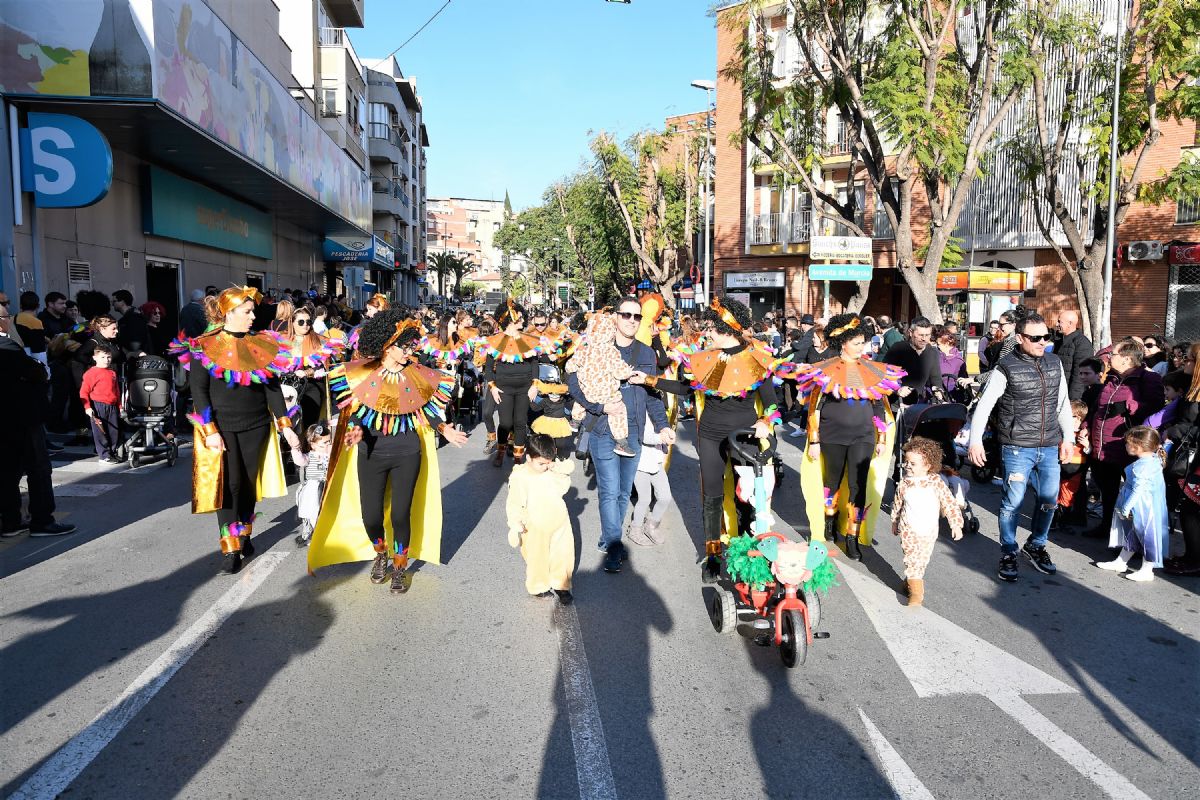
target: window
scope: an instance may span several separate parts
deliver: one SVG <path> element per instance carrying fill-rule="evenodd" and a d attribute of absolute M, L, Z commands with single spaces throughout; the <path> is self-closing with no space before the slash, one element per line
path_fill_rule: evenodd
<path fill-rule="evenodd" d="M 894 232 L 884 208 L 884 202 L 877 192 L 874 198 L 874 206 L 872 236 L 876 239 L 895 239 Z M 897 179 L 890 177 L 892 192 L 897 195 L 900 193 Z"/>
<path fill-rule="evenodd" d="M 1200 222 L 1200 197 L 1187 198 L 1177 203 L 1176 224 L 1187 224 Z"/>
<path fill-rule="evenodd" d="M 860 229 L 864 227 L 865 221 L 865 185 L 860 183 L 854 186 L 855 197 L 854 222 Z M 827 230 L 833 228 L 829 235 L 838 236 L 847 236 L 851 235 L 846 225 L 827 219 L 823 222 Z M 845 204 L 847 197 L 847 189 L 843 186 L 837 193 L 839 204 Z"/>

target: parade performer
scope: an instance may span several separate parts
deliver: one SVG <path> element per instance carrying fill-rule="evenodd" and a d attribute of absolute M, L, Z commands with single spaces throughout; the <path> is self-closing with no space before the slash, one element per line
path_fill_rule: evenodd
<path fill-rule="evenodd" d="M 496 446 L 497 441 L 496 420 L 498 408 L 492 393 L 486 385 L 480 395 L 480 411 L 486 431 L 484 446 L 485 455 L 492 453 Z M 494 335 L 495 327 L 492 321 L 485 319 L 480 322 L 477 334 L 474 339 L 472 361 L 474 366 L 479 374 L 484 374 L 488 356 L 487 339 Z"/>
<path fill-rule="evenodd" d="M 509 433 L 513 439 L 512 455 L 515 463 L 523 463 L 528 432 L 528 419 L 529 405 L 534 395 L 533 382 L 537 375 L 537 359 L 541 352 L 539 339 L 522 332 L 525 314 L 522 308 L 508 299 L 497 308 L 496 319 L 501 332 L 489 338 L 486 343 L 487 353 L 484 376 L 489 392 L 499 411 L 498 440 L 493 464 L 498 467 L 503 465 Z"/>
<path fill-rule="evenodd" d="M 294 360 L 291 380 L 297 391 L 297 402 L 301 410 L 302 430 L 306 430 L 325 416 L 322 412 L 327 400 L 326 381 L 329 368 L 341 359 L 347 347 L 346 339 L 317 333 L 312 328 L 314 309 L 312 305 L 304 305 L 294 311 L 285 327 L 284 335 L 290 344 Z"/>
<path fill-rule="evenodd" d="M 895 433 L 895 420 L 885 398 L 898 390 L 904 373 L 900 368 L 862 359 L 867 341 L 860 316 L 850 313 L 834 316 L 826 326 L 828 343 L 837 348 L 840 355 L 813 365 L 800 367 L 798 375 L 799 391 L 807 393 L 808 433 L 801 469 L 801 484 L 807 507 L 811 535 L 818 540 L 834 539 L 839 530 L 845 533 L 847 555 L 861 559 L 860 545 L 869 547 L 882 496 L 886 487 L 891 450 Z M 842 509 L 846 509 L 845 523 L 840 522 Z"/>
<path fill-rule="evenodd" d="M 360 330 L 359 351 L 365 358 L 339 365 L 330 372 L 330 383 L 336 405 L 340 408 L 325 495 L 307 556 L 310 572 L 327 565 L 374 558 L 370 574 L 371 583 L 383 584 L 392 572 L 391 590 L 395 595 L 407 592 L 411 585 L 410 561 L 440 562 L 441 498 L 435 430 L 457 447 L 466 442 L 468 436 L 443 422 L 452 381 L 448 375 L 415 362 L 415 354 L 422 335 L 420 324 L 396 310 L 375 314 Z"/>
<path fill-rule="evenodd" d="M 349 332 L 347 336 L 348 354 L 355 355 L 358 349 L 358 339 L 362 326 L 377 314 L 390 309 L 390 302 L 384 294 L 376 293 L 366 302 L 363 312 L 363 320 Z"/>
<path fill-rule="evenodd" d="M 962 539 L 963 516 L 955 497 L 940 473 L 943 455 L 941 445 L 928 438 L 914 437 L 902 447 L 905 461 L 904 479 L 897 485 L 892 510 L 892 534 L 900 536 L 905 568 L 906 587 L 910 606 L 923 605 L 924 589 L 924 575 L 939 532 L 940 519 L 944 516 L 950 524 L 952 539 Z"/>
<path fill-rule="evenodd" d="M 250 333 L 256 304 L 262 300 L 259 290 L 249 286 L 229 288 L 204 301 L 211 328 L 196 339 L 180 338 L 172 348 L 188 371 L 195 412 L 189 416 L 195 428 L 192 513 L 216 512 L 219 529 L 219 544 L 229 572 L 237 572 L 254 551 L 252 540 L 256 501 L 266 497 L 287 496 L 277 431 L 282 432 L 298 465 L 305 463 L 298 437 L 292 429 L 278 379 L 291 368 L 295 360 L 284 339 L 269 331 Z"/>
<path fill-rule="evenodd" d="M 609 427 L 615 442 L 614 452 L 619 456 L 632 458 L 635 454 L 628 440 L 629 424 L 623 408 L 617 409 L 622 383 L 631 377 L 634 370 L 623 359 L 615 343 L 616 323 L 610 314 L 597 314 L 592 319 L 580 345 L 567 365 L 567 372 L 577 375 L 580 389 L 588 402 L 601 405 L 613 404 L 614 410 L 608 414 Z M 587 413 L 582 404 L 577 404 L 571 413 L 576 422 L 582 422 Z"/>
<path fill-rule="evenodd" d="M 570 489 L 574 460 L 555 460 L 556 447 L 552 437 L 534 432 L 529 438 L 529 458 L 527 463 L 516 466 L 511 472 L 506 508 L 509 545 L 519 549 L 526 564 L 525 590 L 534 597 L 546 598 L 555 593 L 565 606 L 573 600 L 570 590 L 575 558 L 574 537 L 569 513 L 562 496 Z"/>

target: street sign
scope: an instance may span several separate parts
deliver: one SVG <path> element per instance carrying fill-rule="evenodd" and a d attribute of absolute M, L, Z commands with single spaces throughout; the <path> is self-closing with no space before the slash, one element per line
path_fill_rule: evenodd
<path fill-rule="evenodd" d="M 868 237 L 836 236 L 811 236 L 809 254 L 811 261 L 827 260 L 851 263 L 868 263 L 872 261 L 872 239 Z"/>
<path fill-rule="evenodd" d="M 872 264 L 809 264 L 809 280 L 858 281 L 872 279 L 873 269 Z"/>

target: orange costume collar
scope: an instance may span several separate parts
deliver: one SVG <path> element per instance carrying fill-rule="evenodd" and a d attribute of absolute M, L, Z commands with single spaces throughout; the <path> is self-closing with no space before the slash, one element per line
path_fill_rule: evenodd
<path fill-rule="evenodd" d="M 389 435 L 411 430 L 420 425 L 433 426 L 432 420 L 443 420 L 454 380 L 448 374 L 411 362 L 396 373 L 385 369 L 379 359 L 366 359 L 340 364 L 329 372 L 330 390 L 337 408 L 350 410 L 351 416 L 359 425 Z"/>
<path fill-rule="evenodd" d="M 499 333 L 485 340 L 487 351 L 494 359 L 508 363 L 518 363 L 538 357 L 543 351 L 543 346 L 539 339 L 528 334 L 520 334 L 516 337 L 511 337 L 504 333 Z"/>
<path fill-rule="evenodd" d="M 708 395 L 720 397 L 745 397 L 756 390 L 766 380 L 770 379 L 781 367 L 783 362 L 772 357 L 770 353 L 762 349 L 747 346 L 738 353 L 730 354 L 722 349 L 708 349 L 687 357 L 687 366 L 692 376 L 691 385 L 693 389 Z"/>

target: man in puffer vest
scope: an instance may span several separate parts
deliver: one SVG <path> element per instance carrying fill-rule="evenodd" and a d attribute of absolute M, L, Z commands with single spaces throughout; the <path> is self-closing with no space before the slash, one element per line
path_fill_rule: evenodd
<path fill-rule="evenodd" d="M 1045 319 L 1037 314 L 1030 314 L 1017 322 L 1018 347 L 998 363 L 974 412 L 968 458 L 974 465 L 983 466 L 986 460 L 982 437 L 995 409 L 995 431 L 1000 444 L 1005 475 L 1004 492 L 999 519 L 1001 553 L 998 574 L 1003 581 L 1014 582 L 1018 577 L 1016 535 L 1021 504 L 1031 484 L 1037 497 L 1029 538 L 1020 550 L 1041 573 L 1054 574 L 1056 569 L 1045 548 L 1057 500 L 1061 462 L 1069 458 L 1072 438 L 1072 418 L 1066 377 L 1058 356 L 1044 352 L 1051 339 Z"/>

